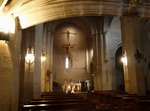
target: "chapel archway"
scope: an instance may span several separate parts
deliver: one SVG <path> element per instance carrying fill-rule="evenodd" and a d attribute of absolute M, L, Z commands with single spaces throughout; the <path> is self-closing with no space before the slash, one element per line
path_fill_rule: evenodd
<path fill-rule="evenodd" d="M 125 86 L 124 81 L 124 75 L 123 68 L 123 64 L 121 60 L 122 56 L 122 46 L 121 46 L 117 49 L 115 57 L 116 73 L 117 86 L 117 90 L 121 91 L 125 91 L 125 89 L 124 84 Z"/>

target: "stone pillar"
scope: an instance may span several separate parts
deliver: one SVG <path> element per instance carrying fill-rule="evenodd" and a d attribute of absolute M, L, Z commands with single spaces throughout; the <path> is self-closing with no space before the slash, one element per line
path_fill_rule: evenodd
<path fill-rule="evenodd" d="M 49 63 L 50 73 L 50 82 L 49 80 L 50 84 L 49 82 L 50 86 L 49 84 L 50 91 L 53 91 L 52 86 L 53 88 L 53 32 L 49 32 L 50 36 L 49 34 L 50 44 L 49 43 L 50 47 L 49 45 L 50 51 L 49 49 L 50 53 L 50 59 Z"/>
<path fill-rule="evenodd" d="M 47 56 L 47 52 L 46 54 L 47 50 L 47 35 L 46 31 L 47 33 L 46 27 L 44 27 L 44 31 L 42 41 L 42 54 L 45 54 L 46 60 L 45 61 L 41 61 L 41 92 L 46 92 L 46 68 Z"/>
<path fill-rule="evenodd" d="M 141 55 L 142 51 L 141 46 L 141 19 L 138 17 L 121 17 L 121 23 L 122 39 L 122 43 L 123 53 L 127 58 L 127 65 L 124 64 L 124 69 L 125 87 L 125 91 L 131 94 L 135 94 L 136 93 L 141 95 L 145 94 L 145 84 L 143 70 L 142 63 L 143 61 L 139 60 L 142 58 L 137 59 L 136 57 L 142 57 Z"/>
<path fill-rule="evenodd" d="M 102 65 L 101 61 L 102 57 L 101 59 L 101 53 L 102 55 L 101 50 L 102 52 L 101 48 L 102 50 L 101 45 L 101 35 L 100 32 L 97 36 L 96 42 L 97 40 L 96 44 L 97 42 L 97 65 L 98 79 L 98 90 L 102 90 L 103 89 L 102 82 L 102 68 L 101 63 Z"/>
<path fill-rule="evenodd" d="M 38 98 L 40 97 L 41 89 L 41 59 L 42 45 L 43 30 L 43 24 L 38 25 L 36 26 L 36 30 L 35 34 L 36 32 L 35 37 L 35 56 L 34 67 L 33 82 L 33 98 Z"/>
<path fill-rule="evenodd" d="M 93 40 L 93 69 L 94 77 L 93 75 L 94 85 L 94 90 L 98 90 L 98 82 L 97 77 L 98 79 L 97 68 L 97 49 L 96 40 L 96 36 L 94 33 L 93 37 L 94 35 Z"/>
<path fill-rule="evenodd" d="M 102 77 L 102 82 L 103 90 L 107 90 L 106 89 L 108 90 L 108 83 L 109 85 L 108 77 L 108 73 L 107 69 L 108 71 L 107 66 L 108 61 L 107 56 L 107 50 L 105 49 L 107 49 L 106 45 L 107 47 L 106 42 L 106 33 L 103 32 L 101 35 L 101 61 L 102 75 L 103 79 Z"/>
<path fill-rule="evenodd" d="M 47 46 L 46 50 L 47 54 L 46 67 L 46 79 L 45 82 L 46 80 L 45 85 L 46 83 L 45 87 L 46 85 L 46 90 L 44 91 L 49 92 L 53 91 L 52 90 L 52 66 L 53 62 L 52 64 L 53 58 L 53 32 L 51 32 L 47 30 L 47 39 L 46 43 L 47 41 L 46 45 L 47 44 L 46 48 Z"/>
<path fill-rule="evenodd" d="M 101 45 L 100 47 L 101 43 L 100 36 L 98 34 L 94 34 L 94 90 L 102 90 L 102 81 L 101 68 L 100 64 L 101 66 L 101 47 L 100 49 Z"/>
<path fill-rule="evenodd" d="M 13 59 L 13 67 L 12 88 L 13 86 L 12 91 L 12 96 L 11 107 L 11 111 L 18 111 L 22 104 L 23 98 L 23 94 L 24 78 L 24 72 L 25 54 L 26 53 L 25 50 L 25 41 L 21 46 L 22 32 L 21 30 L 18 30 L 19 23 L 17 19 L 16 20 L 16 30 L 15 35 L 10 38 L 14 40 L 11 40 L 10 41 L 11 47 L 13 47 L 13 49 L 16 49 L 12 51 L 13 57 L 12 55 Z M 11 42 L 13 41 L 13 44 Z M 12 45 L 14 44 L 14 46 Z"/>

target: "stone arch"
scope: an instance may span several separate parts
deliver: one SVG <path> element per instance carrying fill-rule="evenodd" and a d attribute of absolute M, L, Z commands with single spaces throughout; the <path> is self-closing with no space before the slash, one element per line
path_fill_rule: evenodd
<path fill-rule="evenodd" d="M 22 28 L 26 28 L 32 26 L 42 23 L 50 21 L 57 20 L 65 18 L 75 17 L 88 16 L 98 16 L 105 15 L 120 16 L 125 11 L 127 11 L 127 7 L 123 10 L 120 5 L 121 5 L 121 0 L 120 2 L 108 1 L 95 1 L 91 0 L 87 1 L 74 1 L 70 0 L 64 1 L 49 1 L 41 0 L 39 1 L 28 1 L 28 3 L 20 2 L 19 1 L 15 4 L 12 4 L 12 6 L 15 5 L 14 7 L 11 7 L 11 5 L 7 8 L 9 8 L 8 13 L 11 9 L 10 14 L 11 12 L 15 15 L 14 16 L 19 18 L 20 22 Z M 117 8 L 120 7 L 120 9 Z M 115 4 L 115 8 L 114 6 Z"/>
<path fill-rule="evenodd" d="M 117 90 L 121 91 L 125 91 L 124 82 L 124 76 L 123 69 L 123 65 L 121 61 L 122 53 L 122 46 L 120 46 L 117 50 L 115 55 L 115 59 L 116 73 L 117 86 Z"/>

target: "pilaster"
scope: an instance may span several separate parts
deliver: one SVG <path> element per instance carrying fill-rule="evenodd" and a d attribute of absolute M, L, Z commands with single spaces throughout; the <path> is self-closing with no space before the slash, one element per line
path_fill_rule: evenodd
<path fill-rule="evenodd" d="M 40 97 L 41 89 L 41 60 L 42 46 L 43 29 L 43 24 L 38 25 L 36 27 L 35 42 L 35 60 L 34 65 L 35 63 L 34 67 L 33 82 L 33 98 L 38 98 Z"/>
<path fill-rule="evenodd" d="M 25 47 L 24 48 L 25 41 L 22 45 L 21 43 L 22 35 L 22 31 L 18 29 L 19 23 L 18 19 L 14 20 L 16 21 L 16 30 L 15 35 L 10 39 L 13 39 L 14 43 L 14 44 L 13 48 L 18 50 L 14 50 L 13 53 L 12 58 L 13 56 L 13 70 L 12 85 L 13 86 L 12 90 L 11 105 L 11 111 L 18 111 L 21 106 L 21 104 L 23 100 L 23 92 L 24 80 L 23 82 L 24 78 L 24 66 L 25 58 L 24 60 L 25 54 L 25 49 L 24 51 Z"/>
<path fill-rule="evenodd" d="M 102 81 L 101 66 L 101 48 L 100 44 L 101 46 L 100 34 L 94 34 L 94 48 L 93 46 L 94 50 L 94 90 L 102 90 Z"/>

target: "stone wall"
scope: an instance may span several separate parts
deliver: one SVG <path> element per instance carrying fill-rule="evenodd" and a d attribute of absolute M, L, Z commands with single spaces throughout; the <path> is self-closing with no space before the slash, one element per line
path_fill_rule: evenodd
<path fill-rule="evenodd" d="M 63 29 L 58 30 L 55 35 L 54 39 L 54 43 L 53 64 L 53 80 L 60 81 L 58 82 L 64 83 L 62 82 L 67 81 L 69 82 L 71 80 L 78 82 L 76 81 L 84 81 L 88 79 L 89 79 L 89 77 L 88 73 L 86 69 L 86 50 L 88 49 L 87 40 L 86 36 L 85 35 L 82 31 L 75 28 L 70 28 L 70 33 L 74 33 L 78 35 L 70 34 L 70 44 L 72 45 L 70 49 L 70 54 L 72 58 L 72 68 L 66 69 L 65 66 L 65 61 L 67 54 L 65 46 L 66 43 L 67 45 L 67 35 L 63 32 L 67 32 L 69 29 L 68 30 L 65 28 L 61 28 Z"/>
<path fill-rule="evenodd" d="M 11 102 L 12 86 L 12 62 L 9 49 L 9 42 L 8 45 L 5 41 L 1 40 L 0 41 L 0 111 L 10 111 Z"/>
<path fill-rule="evenodd" d="M 104 70 L 103 73 L 103 88 L 106 89 L 116 89 L 116 78 L 117 74 L 116 76 L 115 61 L 115 55 L 117 50 L 122 42 L 121 39 L 121 34 L 120 21 L 118 17 L 113 17 L 112 21 L 107 31 L 106 36 L 106 58 L 104 58 L 108 61 L 104 64 L 107 65 L 102 69 Z"/>
<path fill-rule="evenodd" d="M 149 52 L 150 44 L 150 19 L 145 26 L 144 25 L 143 31 L 141 35 L 142 39 L 142 52 L 141 52 L 143 56 L 143 61 L 142 59 L 144 68 L 143 72 L 145 76 L 146 89 L 148 92 L 149 94 L 150 92 L 150 50 Z"/>

